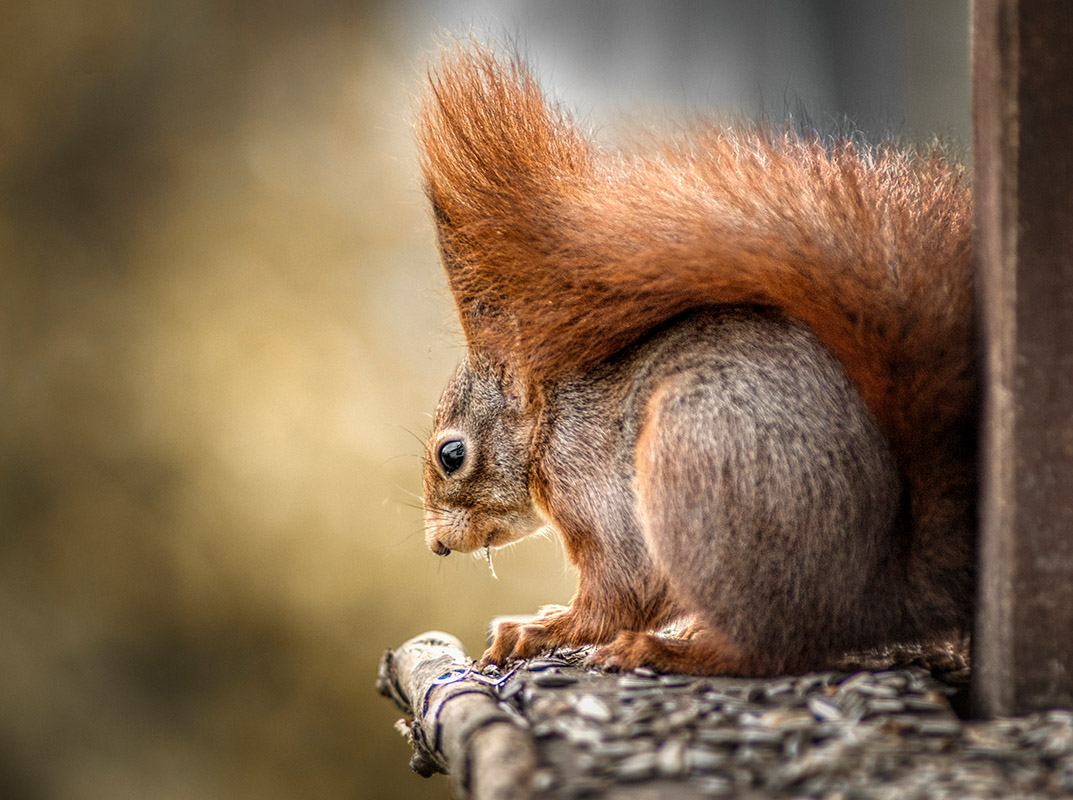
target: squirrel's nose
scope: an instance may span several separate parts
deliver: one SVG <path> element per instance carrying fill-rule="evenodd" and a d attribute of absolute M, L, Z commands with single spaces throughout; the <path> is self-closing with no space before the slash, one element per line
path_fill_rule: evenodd
<path fill-rule="evenodd" d="M 430 548 L 434 554 L 441 556 L 446 556 L 450 554 L 451 550 L 441 542 L 437 540 L 430 544 Z"/>

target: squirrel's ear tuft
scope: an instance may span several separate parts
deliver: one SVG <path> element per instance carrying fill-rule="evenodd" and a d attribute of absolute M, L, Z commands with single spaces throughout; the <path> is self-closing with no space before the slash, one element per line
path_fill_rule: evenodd
<path fill-rule="evenodd" d="M 523 60 L 473 43 L 447 47 L 429 71 L 429 83 L 416 125 L 425 185 L 435 218 L 444 265 L 470 346 L 480 346 L 483 338 L 494 340 L 493 349 L 503 350 L 504 342 L 512 337 L 503 324 L 510 311 L 507 286 L 512 275 L 539 256 L 559 249 L 564 201 L 584 183 L 591 165 L 590 145 L 564 114 L 547 101 Z"/>
<path fill-rule="evenodd" d="M 425 186 L 440 225 L 456 229 L 500 215 L 513 216 L 521 205 L 550 200 L 561 181 L 584 171 L 588 156 L 588 144 L 564 115 L 547 103 L 531 73 L 518 56 L 507 57 L 475 44 L 459 45 L 443 51 L 438 66 L 429 69 L 429 87 L 418 121 L 418 137 L 422 152 Z"/>

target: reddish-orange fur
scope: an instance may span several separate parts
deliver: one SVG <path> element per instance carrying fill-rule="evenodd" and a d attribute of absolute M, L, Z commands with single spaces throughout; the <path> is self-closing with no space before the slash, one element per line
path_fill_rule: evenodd
<path fill-rule="evenodd" d="M 437 220 L 449 280 L 471 351 L 510 365 L 530 396 L 548 381 L 598 364 L 678 314 L 701 307 L 748 304 L 775 308 L 808 326 L 839 360 L 889 440 L 902 474 L 906 498 L 898 531 L 906 574 L 917 576 L 922 608 L 937 586 L 949 585 L 965 606 L 971 593 L 976 391 L 972 325 L 971 196 L 964 170 L 936 148 L 907 153 L 892 146 L 862 147 L 752 129 L 742 132 L 697 127 L 638 154 L 599 149 L 580 134 L 569 119 L 548 104 L 524 65 L 475 47 L 445 56 L 418 122 L 425 179 Z M 579 560 L 602 545 L 562 532 Z M 966 609 L 939 608 L 944 623 L 964 624 Z"/>

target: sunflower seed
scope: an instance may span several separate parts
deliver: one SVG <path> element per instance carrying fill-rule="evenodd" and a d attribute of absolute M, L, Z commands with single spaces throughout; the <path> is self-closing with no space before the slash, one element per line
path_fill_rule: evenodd
<path fill-rule="evenodd" d="M 892 697 L 878 697 L 865 703 L 866 712 L 868 715 L 883 714 L 890 714 L 899 713 L 905 710 L 905 704 L 902 700 Z"/>
<path fill-rule="evenodd" d="M 813 696 L 808 699 L 807 704 L 808 708 L 815 715 L 817 719 L 828 721 L 834 721 L 843 719 L 843 715 L 837 706 L 821 698 Z"/>
<path fill-rule="evenodd" d="M 578 679 L 576 676 L 549 669 L 548 671 L 538 673 L 533 676 L 532 680 L 534 684 L 540 687 L 545 688 L 570 686 L 577 683 Z"/>
<path fill-rule="evenodd" d="M 924 719 L 918 724 L 917 729 L 920 734 L 926 736 L 957 736 L 961 733 L 962 725 L 958 720 L 950 719 Z"/>
<path fill-rule="evenodd" d="M 736 791 L 733 783 L 725 778 L 712 776 L 707 776 L 695 782 L 696 789 L 703 794 L 711 796 L 720 796 L 732 794 Z"/>
<path fill-rule="evenodd" d="M 718 769 L 727 763 L 727 757 L 724 753 L 696 747 L 692 747 L 686 750 L 684 757 L 686 768 L 691 771 L 711 772 Z"/>
<path fill-rule="evenodd" d="M 617 764 L 614 771 L 621 780 L 628 781 L 638 781 L 650 777 L 656 771 L 657 757 L 655 753 L 643 752 L 624 759 Z"/>
<path fill-rule="evenodd" d="M 659 773 L 666 777 L 676 777 L 685 773 L 686 766 L 685 751 L 685 742 L 679 739 L 671 739 L 663 744 L 657 752 L 656 757 L 656 767 Z"/>
<path fill-rule="evenodd" d="M 595 694 L 585 694 L 576 700 L 574 707 L 575 712 L 582 717 L 597 722 L 605 723 L 611 721 L 614 715 L 608 703 Z"/>

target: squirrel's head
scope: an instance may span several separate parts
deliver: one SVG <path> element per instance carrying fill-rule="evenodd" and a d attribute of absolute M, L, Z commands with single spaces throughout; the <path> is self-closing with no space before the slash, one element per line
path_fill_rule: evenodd
<path fill-rule="evenodd" d="M 471 353 L 461 362 L 441 398 L 425 454 L 424 495 L 426 543 L 433 552 L 444 556 L 453 551 L 471 552 L 516 541 L 546 524 L 529 493 L 530 441 L 533 428 L 531 416 L 526 413 L 522 393 L 509 371 Z"/>
<path fill-rule="evenodd" d="M 561 218 L 549 212 L 559 205 L 564 186 L 575 186 L 587 160 L 589 147 L 565 117 L 547 103 L 524 64 L 478 47 L 449 51 L 431 77 L 429 93 L 418 122 L 425 186 L 434 214 L 438 241 L 451 292 L 457 304 L 469 351 L 441 398 L 425 455 L 424 500 L 427 544 L 435 553 L 468 552 L 511 543 L 547 524 L 530 495 L 531 442 L 534 424 L 525 389 L 533 376 L 529 370 L 520 378 L 521 367 L 536 343 L 530 338 L 522 348 L 505 277 L 554 245 Z"/>

